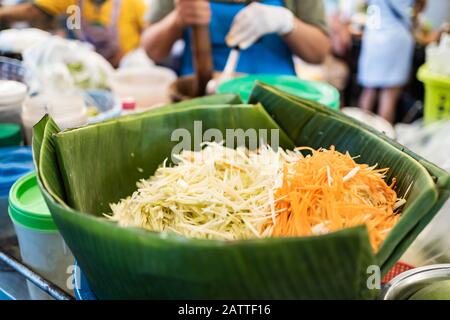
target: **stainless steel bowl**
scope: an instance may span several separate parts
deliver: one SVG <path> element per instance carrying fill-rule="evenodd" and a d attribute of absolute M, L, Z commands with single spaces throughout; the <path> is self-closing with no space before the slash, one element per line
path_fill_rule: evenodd
<path fill-rule="evenodd" d="M 435 265 L 417 268 L 403 273 L 391 280 L 382 291 L 380 297 L 381 300 L 406 300 L 421 289 L 431 284 L 444 280 L 450 280 L 450 264 L 438 264 L 440 265 Z"/>

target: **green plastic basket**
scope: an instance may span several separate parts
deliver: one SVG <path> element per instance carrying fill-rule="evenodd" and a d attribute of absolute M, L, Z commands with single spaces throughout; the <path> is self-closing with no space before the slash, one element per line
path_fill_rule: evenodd
<path fill-rule="evenodd" d="M 430 123 L 446 119 L 450 119 L 450 77 L 433 73 L 425 64 L 419 69 L 417 78 L 425 84 L 425 98 L 424 117 L 425 123 Z"/>

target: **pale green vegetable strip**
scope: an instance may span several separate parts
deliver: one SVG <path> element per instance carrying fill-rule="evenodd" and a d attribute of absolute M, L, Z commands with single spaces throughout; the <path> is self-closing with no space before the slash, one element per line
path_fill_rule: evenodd
<path fill-rule="evenodd" d="M 267 146 L 255 151 L 250 151 L 242 147 L 235 150 L 227 148 L 218 143 L 208 143 L 201 152 L 184 151 L 176 157 L 181 161 L 176 166 L 168 167 L 165 161 L 150 179 L 137 182 L 138 190 L 130 197 L 111 205 L 112 213 L 109 218 L 124 227 L 139 227 L 158 232 L 172 232 L 189 237 L 208 239 L 232 240 L 268 237 L 272 234 L 272 223 L 267 223 L 276 219 L 274 191 L 282 184 L 283 167 L 301 159 L 302 155 L 298 152 L 284 151 L 280 148 L 277 152 Z"/>

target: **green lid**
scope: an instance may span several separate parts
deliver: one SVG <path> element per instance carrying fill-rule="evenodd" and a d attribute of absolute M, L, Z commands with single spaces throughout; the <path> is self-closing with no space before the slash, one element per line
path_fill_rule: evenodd
<path fill-rule="evenodd" d="M 9 213 L 11 218 L 15 223 L 27 228 L 33 229 L 39 231 L 56 231 L 57 227 L 54 223 L 49 210 L 46 204 L 37 182 L 36 174 L 34 172 L 24 176 L 17 181 L 10 190 L 9 201 Z"/>
<path fill-rule="evenodd" d="M 218 88 L 217 93 L 230 93 L 239 94 L 245 103 L 249 100 L 251 92 L 257 80 L 273 86 L 288 93 L 310 100 L 320 103 L 333 109 L 339 109 L 340 103 L 340 95 L 337 89 L 330 85 L 325 83 L 314 81 L 308 81 L 302 80 L 297 77 L 293 76 L 265 75 L 252 75 L 234 79 L 223 83 Z"/>
<path fill-rule="evenodd" d="M 0 147 L 18 146 L 21 145 L 22 141 L 21 129 L 19 125 L 13 124 L 0 124 Z"/>

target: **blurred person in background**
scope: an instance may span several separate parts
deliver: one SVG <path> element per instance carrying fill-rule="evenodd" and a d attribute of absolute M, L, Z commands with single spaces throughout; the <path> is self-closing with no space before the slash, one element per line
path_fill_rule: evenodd
<path fill-rule="evenodd" d="M 89 42 L 95 47 L 96 51 L 108 60 L 113 66 L 117 66 L 121 58 L 127 53 L 139 47 L 140 43 L 140 35 L 144 28 L 144 16 L 147 8 L 145 0 L 35 0 L 31 2 L 0 8 L 0 20 L 9 22 L 26 21 L 30 22 L 40 20 L 48 19 L 60 15 L 69 15 L 74 22 L 78 17 L 80 22 L 80 28 L 75 28 L 71 30 L 79 40 Z M 72 16 L 80 12 L 80 17 Z"/>
<path fill-rule="evenodd" d="M 324 65 L 326 73 L 325 80 L 339 90 L 341 94 L 341 104 L 345 106 L 344 91 L 348 84 L 350 70 L 349 65 L 349 54 L 352 44 L 352 37 L 349 28 L 351 15 L 343 11 L 342 0 L 326 0 L 325 5 L 326 9 L 326 13 L 330 36 L 331 42 L 331 53 L 327 58 Z"/>
<path fill-rule="evenodd" d="M 447 21 L 442 23 L 439 27 L 434 29 L 432 25 L 425 17 L 421 17 L 421 19 L 417 21 L 415 28 L 415 35 L 414 33 L 416 39 L 420 44 L 425 46 L 431 43 L 435 42 L 439 42 L 444 33 L 450 34 L 450 22 Z"/>
<path fill-rule="evenodd" d="M 326 6 L 327 18 L 331 36 L 332 51 L 334 55 L 341 57 L 345 57 L 350 49 L 352 44 L 352 35 L 350 31 L 351 20 L 353 15 L 358 13 L 358 9 L 362 6 L 361 0 L 358 1 L 354 0 L 342 1 L 344 0 L 326 0 Z"/>
<path fill-rule="evenodd" d="M 316 63 L 321 63 L 329 51 L 329 42 L 322 0 L 269 0 L 257 1 L 229 0 L 215 1 L 193 0 L 151 0 L 150 5 L 150 25 L 142 36 L 142 42 L 145 49 L 150 58 L 157 62 L 162 62 L 168 57 L 175 42 L 184 38 L 186 45 L 182 56 L 181 75 L 193 74 L 191 45 L 192 35 L 190 27 L 198 25 L 209 25 L 212 46 L 213 62 L 215 70 L 223 70 L 230 51 L 232 47 L 240 47 L 242 51 L 236 71 L 251 74 L 258 73 L 295 74 L 295 70 L 292 55 L 297 55 L 307 62 Z"/>
<path fill-rule="evenodd" d="M 426 0 L 369 0 L 369 15 L 362 41 L 362 49 L 359 61 L 358 81 L 364 87 L 359 102 L 360 107 L 368 111 L 373 111 L 378 99 L 378 114 L 393 124 L 396 117 L 396 107 L 403 88 L 409 81 L 411 73 L 415 42 L 413 35 L 414 17 L 426 6 Z"/>

